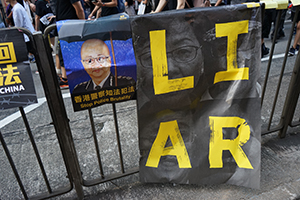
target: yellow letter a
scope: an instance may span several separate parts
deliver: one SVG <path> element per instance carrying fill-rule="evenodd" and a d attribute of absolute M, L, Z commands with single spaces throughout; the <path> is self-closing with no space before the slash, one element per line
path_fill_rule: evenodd
<path fill-rule="evenodd" d="M 210 127 L 212 132 L 209 147 L 209 158 L 210 168 L 223 168 L 222 156 L 223 150 L 229 150 L 237 164 L 241 168 L 253 169 L 251 164 L 246 155 L 241 147 L 249 140 L 250 136 L 250 128 L 244 119 L 237 117 L 209 117 L 210 123 Z M 233 140 L 227 139 L 223 139 L 223 128 L 237 128 L 238 132 L 238 136 Z"/>
<path fill-rule="evenodd" d="M 161 156 L 165 156 L 169 155 L 176 156 L 178 162 L 179 168 L 191 168 L 190 160 L 183 140 L 176 120 L 172 121 L 166 122 L 161 122 L 160 125 L 157 136 L 153 144 L 148 157 L 147 161 L 146 166 L 151 167 L 157 168 L 160 160 Z M 169 136 L 172 143 L 174 145 L 169 147 L 164 147 Z"/>

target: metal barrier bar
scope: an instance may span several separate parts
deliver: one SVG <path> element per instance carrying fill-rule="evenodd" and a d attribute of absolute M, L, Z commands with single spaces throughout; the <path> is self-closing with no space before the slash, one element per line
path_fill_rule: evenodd
<path fill-rule="evenodd" d="M 277 16 L 277 18 L 275 26 L 274 36 L 273 38 L 272 45 L 270 53 L 269 58 L 267 69 L 266 75 L 263 87 L 261 101 L 261 106 L 263 103 L 263 101 L 267 85 L 267 83 L 269 76 L 271 65 L 272 59 L 274 52 L 276 41 L 275 43 L 277 34 L 278 33 L 279 25 L 280 20 L 282 11 L 280 9 Z"/>
<path fill-rule="evenodd" d="M 295 127 L 300 125 L 300 118 L 298 122 L 291 122 L 290 125 L 291 127 Z"/>
<path fill-rule="evenodd" d="M 32 199 L 30 200 L 38 199 L 42 199 L 49 198 L 60 195 L 66 193 L 67 193 L 73 189 L 71 188 L 73 188 L 71 184 L 69 186 L 53 191 L 50 186 L 50 184 L 47 177 L 44 166 L 43 165 L 36 145 L 28 122 L 23 107 L 19 107 L 20 112 L 26 128 L 28 134 L 33 148 L 39 165 L 41 169 L 44 180 L 48 190 L 48 193 L 40 194 L 34 196 L 28 197 L 23 184 L 21 180 L 19 175 L 12 158 L 10 154 L 4 139 L 0 131 L 0 137 L 1 143 L 3 147 L 10 164 L 18 183 L 23 195 L 25 199 Z"/>
<path fill-rule="evenodd" d="M 79 199 L 83 199 L 84 195 L 83 190 L 81 183 L 81 173 L 71 132 L 69 125 L 69 121 L 66 112 L 63 101 L 62 96 L 58 82 L 50 46 L 47 37 L 43 37 L 41 33 L 37 33 L 33 35 L 35 44 L 37 50 L 36 57 L 36 61 L 38 69 L 40 73 L 41 80 L 44 88 L 46 98 L 47 98 L 48 105 L 53 121 L 54 126 L 57 136 L 61 150 L 62 154 L 66 167 L 69 180 L 74 184 L 77 195 Z"/>
<path fill-rule="evenodd" d="M 52 190 L 50 184 L 48 180 L 47 175 L 40 156 L 33 136 L 27 119 L 24 111 L 23 107 L 19 107 L 19 109 L 21 113 L 22 118 L 24 122 L 27 132 L 31 142 L 32 146 L 34 150 L 34 152 L 38 161 L 38 163 L 42 172 L 43 177 L 49 193 L 52 193 Z"/>
<path fill-rule="evenodd" d="M 295 110 L 298 100 L 300 92 L 300 53 L 298 53 L 295 63 L 293 72 L 289 86 L 282 114 L 280 123 L 284 124 L 283 125 L 283 128 L 279 131 L 278 136 L 281 138 L 285 138 L 288 127 L 291 123 L 294 115 Z"/>
<path fill-rule="evenodd" d="M 291 120 L 290 125 L 291 127 L 295 127 L 300 125 L 300 118 L 297 120 L 299 121 L 293 122 Z M 299 16 L 298 15 L 300 11 L 300 6 L 296 6 L 296 9 L 295 16 Z M 295 27 L 296 21 L 296 17 L 294 17 L 293 24 L 292 28 L 293 27 Z M 293 29 L 292 30 L 293 32 Z"/>
<path fill-rule="evenodd" d="M 293 35 L 293 27 L 295 26 L 296 22 L 296 17 L 294 17 L 292 25 L 292 29 L 291 29 L 287 45 L 285 53 L 284 60 L 282 65 L 282 69 L 280 75 L 280 77 L 277 88 L 279 88 L 281 84 L 287 60 L 289 50 L 291 43 L 291 42 Z M 277 89 L 274 102 L 273 104 L 273 108 L 276 104 L 278 96 L 279 90 L 280 89 Z M 295 16 L 297 16 L 299 12 L 299 5 L 298 7 L 297 5 L 296 10 Z M 274 109 L 273 110 L 272 108 L 272 113 L 270 118 L 272 119 L 274 112 L 273 113 Z"/>
<path fill-rule="evenodd" d="M 104 173 L 101 160 L 99 147 L 96 133 L 93 117 L 91 109 L 90 108 L 88 109 L 89 115 L 89 116 L 91 124 L 93 134 L 94 142 L 96 150 L 97 157 L 98 161 L 99 168 L 100 170 L 100 174 L 103 179 L 104 177 Z"/>
<path fill-rule="evenodd" d="M 132 175 L 139 172 L 139 167 L 135 167 L 135 168 L 130 169 L 123 173 L 117 173 L 109 175 L 107 175 L 104 179 L 100 178 L 95 179 L 91 180 L 84 180 L 83 183 L 84 186 L 92 186 L 96 185 L 110 181 L 114 180 L 131 175 Z"/>
<path fill-rule="evenodd" d="M 123 158 L 121 147 L 119 132 L 118 125 L 116 110 L 116 108 L 115 103 L 112 103 L 113 111 L 114 120 L 115 124 L 116 134 L 117 142 L 118 146 L 119 154 L 121 169 L 122 173 L 125 173 L 124 167 Z"/>
<path fill-rule="evenodd" d="M 296 17 L 294 17 L 291 31 L 290 32 L 289 39 L 287 44 L 287 48 L 286 48 L 284 60 L 282 66 L 280 75 L 279 79 L 275 96 L 273 103 L 272 110 L 271 112 L 269 121 L 268 126 L 268 131 L 270 128 L 271 124 L 274 114 L 275 109 L 277 102 L 280 89 L 280 88 L 282 81 L 285 68 L 287 59 L 290 46 L 293 34 L 293 28 L 296 22 Z M 297 7 L 296 11 L 295 16 L 298 16 L 299 11 L 299 7 Z M 273 40 L 275 38 L 274 36 Z"/>
<path fill-rule="evenodd" d="M 268 62 L 266 74 L 263 87 L 261 101 L 261 105 L 263 105 L 264 98 L 266 90 L 269 77 L 271 66 L 273 56 L 275 48 L 277 35 L 279 27 L 282 12 L 280 9 L 279 12 L 277 14 L 274 33 L 272 43 L 271 49 Z M 279 126 L 273 127 L 272 130 L 270 130 L 272 121 L 272 117 L 270 117 L 268 124 L 267 131 L 262 132 L 261 136 L 262 135 L 264 135 L 280 130 L 281 127 Z M 271 112 L 273 113 L 275 110 L 275 108 L 273 107 Z M 279 91 L 281 87 L 277 87 L 277 91 Z M 277 102 L 277 99 L 276 100 Z"/>
<path fill-rule="evenodd" d="M 91 186 L 106 182 L 137 173 L 139 171 L 138 168 L 129 169 L 126 173 L 124 167 L 123 156 L 121 146 L 119 131 L 117 115 L 115 103 L 112 104 L 114 121 L 115 126 L 116 134 L 118 149 L 119 156 L 121 168 L 121 173 L 118 173 L 104 176 L 104 172 L 101 160 L 100 152 L 100 148 L 99 147 L 95 128 L 92 111 L 91 109 L 88 109 L 90 121 L 92 129 L 95 147 L 97 152 L 96 151 L 99 166 L 100 170 L 100 173 L 101 177 L 93 180 L 84 180 L 81 173 L 80 168 L 77 169 L 78 177 L 79 175 L 83 186 Z M 56 25 L 51 25 L 46 28 L 44 36 L 45 42 L 46 42 L 48 35 L 50 31 L 56 28 Z M 76 155 L 76 162 L 78 162 L 78 159 Z M 50 50 L 49 42 L 47 45 Z M 60 90 L 58 86 L 56 89 L 58 88 Z M 78 166 L 79 168 L 79 163 Z"/>
<path fill-rule="evenodd" d="M 121 168 L 122 172 L 108 175 L 104 175 L 102 164 L 100 156 L 100 149 L 98 144 L 96 132 L 92 113 L 91 109 L 88 109 L 93 135 L 95 146 L 97 153 L 98 163 L 100 168 L 100 172 L 101 178 L 97 178 L 92 180 L 84 180 L 82 177 L 83 186 L 87 186 L 88 187 L 96 185 L 114 180 L 131 175 L 132 175 L 139 172 L 139 167 L 132 168 L 125 171 L 123 161 L 123 159 L 120 140 L 118 125 L 117 120 L 116 108 L 114 103 L 112 104 L 113 108 L 114 122 L 115 123 L 117 142 L 118 146 L 118 150 L 121 166 Z"/>
<path fill-rule="evenodd" d="M 49 193 L 46 193 L 35 195 L 31 197 L 28 197 L 17 171 L 11 156 L 7 148 L 6 144 L 2 135 L 0 131 L 0 138 L 1 142 L 9 161 L 19 185 L 25 199 L 43 199 L 48 198 L 67 193 L 73 189 L 72 183 L 70 179 L 69 178 L 70 184 L 70 185 L 66 187 L 61 188 L 57 190 L 52 190 L 51 188 L 48 180 L 38 152 L 37 150 L 37 146 L 35 144 L 34 139 L 29 126 L 25 113 L 22 107 L 20 108 L 19 108 L 28 133 L 37 158 L 44 178 L 47 186 L 48 192 Z M 44 42 L 38 41 L 38 37 L 42 38 L 40 33 L 36 33 L 36 36 L 33 36 L 29 30 L 19 27 L 15 27 L 10 29 L 15 29 L 20 30 L 27 35 L 30 39 L 30 43 L 32 44 L 33 52 L 37 60 L 37 65 L 40 71 L 44 70 L 41 70 L 41 66 L 42 60 L 47 64 L 48 64 L 52 61 L 50 60 L 45 58 L 41 59 L 41 55 L 45 55 L 45 53 L 41 50 L 44 46 Z M 42 82 L 45 90 L 45 93 L 47 93 L 46 87 L 48 86 L 42 78 Z M 69 171 L 67 166 L 67 174 L 68 172 Z M 44 75 L 44 73 L 41 74 Z M 53 119 L 53 114 L 52 117 Z"/>
<path fill-rule="evenodd" d="M 30 200 L 35 200 L 46 199 L 54 197 L 70 192 L 73 188 L 71 184 L 68 186 L 64 187 L 57 190 L 53 190 L 52 193 L 43 193 L 33 196 L 30 197 Z"/>
<path fill-rule="evenodd" d="M 17 170 L 12 158 L 10 154 L 4 139 L 0 130 L 0 140 L 6 155 L 9 161 L 11 167 L 16 178 L 22 193 L 25 199 L 28 199 L 28 196 L 26 192 L 24 187 Z"/>
<path fill-rule="evenodd" d="M 265 135 L 276 132 L 277 131 L 279 131 L 282 127 L 283 129 L 283 125 L 279 125 L 275 127 L 265 131 L 262 131 L 261 134 L 262 136 Z"/>
<path fill-rule="evenodd" d="M 103 172 L 102 163 L 100 157 L 100 150 L 97 139 L 94 122 L 92 113 L 91 109 L 88 109 L 89 113 L 89 116 L 91 124 L 94 140 L 95 145 L 97 153 L 98 161 L 100 169 L 101 174 L 100 172 L 101 177 L 91 180 L 86 180 L 82 179 L 83 185 L 88 187 L 96 185 L 114 180 L 131 175 L 132 175 L 139 172 L 139 167 L 132 168 L 125 171 L 124 167 L 122 150 L 121 147 L 119 132 L 118 125 L 116 110 L 115 103 L 112 104 L 113 110 L 114 120 L 116 131 L 116 136 L 118 148 L 119 157 L 121 165 L 121 168 L 122 172 L 106 175 L 104 176 Z"/>
<path fill-rule="evenodd" d="M 124 170 L 123 156 L 121 146 L 118 123 L 117 117 L 116 108 L 115 104 L 112 104 L 113 108 L 113 113 L 116 132 L 117 141 L 119 156 L 121 167 L 122 173 L 118 173 L 104 176 L 99 147 L 95 127 L 92 111 L 89 108 L 89 114 L 94 140 L 95 146 L 97 153 L 98 162 L 100 170 L 101 177 L 93 180 L 83 180 L 82 175 L 81 175 L 75 148 L 73 141 L 72 136 L 69 129 L 69 123 L 67 129 L 67 133 L 60 133 L 58 137 L 65 137 L 58 140 L 61 142 L 63 141 L 70 142 L 68 149 L 62 149 L 63 152 L 67 151 L 66 155 L 72 154 L 73 161 L 69 158 L 64 157 L 67 167 L 75 178 L 73 176 L 71 179 L 74 183 L 77 194 L 79 194 L 79 198 L 83 197 L 82 187 L 77 185 L 80 184 L 87 186 L 91 186 L 99 184 L 137 173 L 139 172 L 138 168 L 134 168 L 129 170 Z M 286 132 L 286 129 L 289 124 L 291 125 L 292 116 L 288 112 L 296 108 L 286 103 L 287 108 L 283 112 L 282 118 L 285 121 L 280 121 L 279 125 L 271 128 L 272 121 L 282 81 L 287 59 L 287 55 L 291 41 L 292 37 L 292 29 L 287 47 L 286 53 L 282 67 L 274 101 L 273 104 L 271 114 L 268 125 L 268 130 L 262 134 L 262 135 L 281 130 Z M 262 94 L 262 99 L 261 104 L 263 104 L 266 89 L 269 77 L 270 69 L 275 47 L 275 42 L 279 27 L 279 23 L 281 16 L 282 11 L 279 10 L 275 26 L 275 32 L 271 49 L 269 59 L 265 81 Z M 293 91 L 295 87 L 290 86 L 289 93 L 292 93 L 288 95 L 286 102 L 291 101 L 295 101 L 290 99 L 300 94 Z M 56 90 L 60 90 L 57 83 L 51 83 L 51 89 Z M 56 74 L 52 66 L 51 73 L 51 79 L 55 79 Z M 47 35 L 51 30 L 51 26 L 46 29 L 45 34 L 45 39 Z M 45 45 L 46 47 L 46 51 L 49 51 L 50 48 L 49 43 Z M 51 60 L 51 53 L 47 52 L 48 58 Z M 75 167 L 70 167 L 69 165 L 74 163 L 75 162 Z M 300 64 L 298 60 L 295 64 L 295 67 Z M 56 92 L 55 95 L 61 95 L 61 92 Z M 67 117 L 64 110 L 63 117 Z M 47 70 L 45 66 L 42 70 Z M 53 125 L 57 126 L 56 121 Z M 297 8 L 297 13 L 299 12 L 299 8 Z M 52 108 L 53 110 L 58 109 L 56 108 Z M 62 143 L 61 146 L 62 146 L 66 143 Z M 289 119 L 285 118 L 289 116 Z M 58 127 L 62 127 L 59 124 Z M 45 74 L 43 71 L 42 75 Z M 54 27 L 56 25 L 51 25 Z M 298 59 L 299 55 L 298 54 L 297 61 Z M 299 83 L 300 80 L 297 79 Z M 300 88 L 298 83 L 298 88 Z M 46 39 L 44 42 L 46 43 Z"/>
<path fill-rule="evenodd" d="M 286 48 L 285 54 L 281 70 L 279 80 L 277 86 L 275 95 L 272 106 L 270 117 L 267 125 L 267 129 L 266 131 L 262 131 L 262 135 L 265 135 L 273 132 L 282 130 L 285 126 L 282 119 L 276 126 L 272 128 L 271 127 L 272 122 L 278 99 L 280 88 L 282 81 L 287 60 L 288 54 L 292 39 L 293 35 L 293 27 L 295 26 L 296 22 L 296 17 L 294 17 L 293 22 L 288 41 Z M 276 37 L 278 30 L 279 21 L 281 13 L 280 12 L 280 16 L 278 12 L 276 23 L 275 32 L 273 39 L 271 51 L 267 69 L 266 76 L 264 81 L 264 85 L 262 95 L 261 105 L 263 104 L 264 98 L 265 93 L 269 77 L 269 73 L 271 68 L 271 62 L 272 60 Z M 295 16 L 297 16 L 299 12 L 299 6 L 297 6 Z M 294 125 L 291 121 L 290 126 L 297 126 L 298 124 L 299 123 L 294 123 Z M 286 116 L 282 115 L 283 119 Z"/>

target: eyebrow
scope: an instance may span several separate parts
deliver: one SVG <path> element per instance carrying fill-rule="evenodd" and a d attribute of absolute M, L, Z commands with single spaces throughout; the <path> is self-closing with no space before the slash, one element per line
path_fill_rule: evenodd
<path fill-rule="evenodd" d="M 202 46 L 199 43 L 199 42 L 195 36 L 194 40 L 193 40 L 189 38 L 179 38 L 181 37 L 175 38 L 172 42 L 172 44 L 177 44 L 172 46 L 171 47 L 166 44 L 166 48 L 168 51 L 168 49 L 172 51 L 175 48 L 173 47 L 179 48 L 185 46 Z M 143 55 L 151 52 L 150 42 L 140 51 L 141 53 L 137 56 L 141 56 Z M 189 42 L 189 44 L 183 45 L 187 42 Z M 167 37 L 166 39 L 166 43 L 168 43 Z"/>
<path fill-rule="evenodd" d="M 182 38 L 184 39 L 180 38 L 175 38 L 173 42 L 172 40 L 172 44 L 176 44 L 176 47 L 179 43 L 179 45 L 184 44 L 187 42 L 191 42 L 194 46 L 196 41 L 198 44 L 198 41 L 195 37 L 195 40 L 191 40 L 190 38 Z"/>
<path fill-rule="evenodd" d="M 87 57 L 81 59 L 84 60 L 92 58 L 95 58 L 91 56 L 87 56 Z"/>

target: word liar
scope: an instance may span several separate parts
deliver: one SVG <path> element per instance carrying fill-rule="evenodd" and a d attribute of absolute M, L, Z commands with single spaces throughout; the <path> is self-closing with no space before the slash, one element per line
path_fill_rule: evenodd
<path fill-rule="evenodd" d="M 209 160 L 210 168 L 223 168 L 222 154 L 224 150 L 229 150 L 237 164 L 239 168 L 253 169 L 252 165 L 241 147 L 250 139 L 250 128 L 245 119 L 237 117 L 219 116 L 210 116 L 209 121 L 211 132 L 209 144 Z M 194 88 L 194 76 L 185 77 L 173 79 L 169 79 L 168 74 L 168 68 L 166 50 L 166 30 L 157 30 L 155 31 L 150 31 L 150 45 L 153 68 L 153 84 L 155 96 L 168 93 L 178 91 Z M 157 168 L 161 157 L 169 155 L 176 156 L 178 162 L 179 168 L 192 168 L 191 163 L 183 140 L 180 131 L 177 120 L 160 123 L 158 132 L 155 140 L 152 145 L 146 164 L 149 167 Z M 249 20 L 245 20 L 235 22 L 216 24 L 215 26 L 216 38 L 227 37 L 227 70 L 215 73 L 214 84 L 225 81 L 249 80 L 249 67 L 238 68 L 237 63 L 237 45 L 238 35 L 248 33 L 248 28 Z M 238 132 L 238 136 L 234 139 L 223 139 L 223 128 L 236 128 Z M 173 146 L 165 146 L 169 137 Z"/>

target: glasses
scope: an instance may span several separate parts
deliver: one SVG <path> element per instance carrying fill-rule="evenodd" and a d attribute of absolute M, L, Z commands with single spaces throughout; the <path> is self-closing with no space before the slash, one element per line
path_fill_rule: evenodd
<path fill-rule="evenodd" d="M 105 56 L 101 55 L 101 56 L 90 58 L 82 60 L 84 63 L 91 65 L 95 64 L 96 60 L 99 64 L 104 64 L 106 62 L 110 59 L 110 56 Z"/>
<path fill-rule="evenodd" d="M 193 61 L 196 58 L 198 49 L 202 48 L 201 47 L 191 46 L 184 46 L 186 47 L 181 47 L 174 50 L 170 52 L 167 52 L 167 55 L 168 59 L 172 59 L 177 62 L 180 63 L 184 63 Z M 152 63 L 151 54 L 152 53 L 148 52 L 140 56 L 139 58 L 142 65 L 142 66 L 147 67 L 152 67 Z"/>

